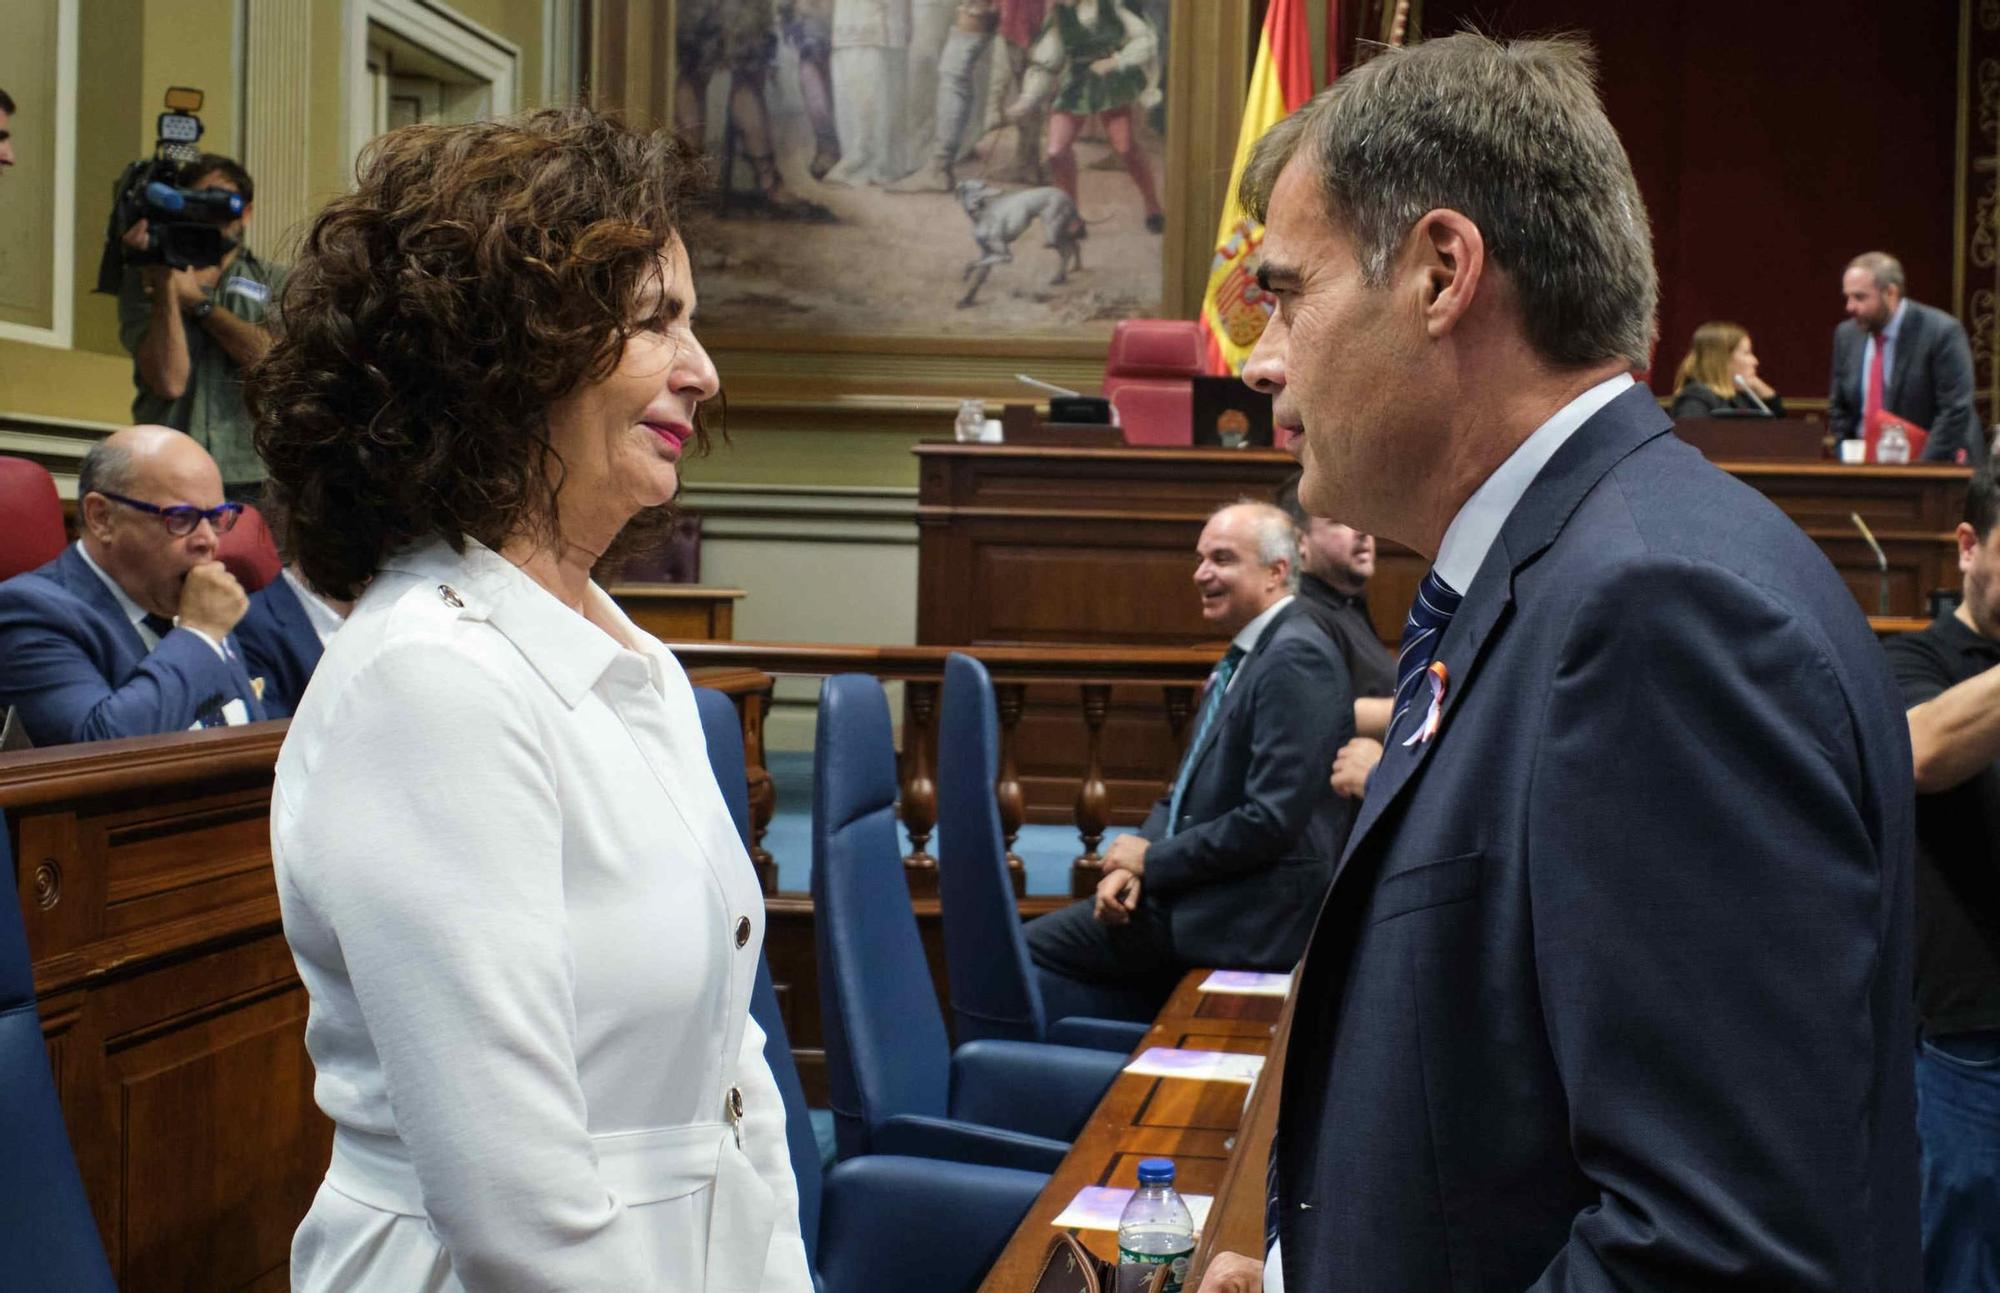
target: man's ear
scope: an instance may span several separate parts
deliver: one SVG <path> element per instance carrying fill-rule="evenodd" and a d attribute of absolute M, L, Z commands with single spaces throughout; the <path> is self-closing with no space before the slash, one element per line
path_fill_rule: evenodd
<path fill-rule="evenodd" d="M 1979 536 L 1970 524 L 1961 521 L 1956 528 L 1955 537 L 1957 546 L 1958 568 L 1962 573 L 1970 570 L 1974 555 L 1980 543 Z"/>
<path fill-rule="evenodd" d="M 112 507 L 110 501 L 99 494 L 92 492 L 84 496 L 79 502 L 78 517 L 80 531 L 103 541 L 109 538 L 111 526 L 110 514 Z"/>
<path fill-rule="evenodd" d="M 1427 332 L 1435 339 L 1449 334 L 1470 309 L 1483 282 L 1485 266 L 1484 236 L 1467 216 L 1445 207 L 1427 212 L 1412 229 L 1408 244 L 1421 285 L 1423 314 Z"/>

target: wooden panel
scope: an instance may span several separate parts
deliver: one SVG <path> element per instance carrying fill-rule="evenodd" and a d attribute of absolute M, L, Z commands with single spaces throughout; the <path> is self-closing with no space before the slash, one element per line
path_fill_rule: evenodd
<path fill-rule="evenodd" d="M 620 583 L 609 590 L 614 600 L 635 624 L 662 641 L 726 641 L 732 639 L 734 603 L 745 595 L 743 589 L 694 585 Z"/>

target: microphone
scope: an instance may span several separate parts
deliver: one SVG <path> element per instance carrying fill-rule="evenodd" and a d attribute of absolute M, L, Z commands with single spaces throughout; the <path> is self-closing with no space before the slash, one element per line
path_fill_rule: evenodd
<path fill-rule="evenodd" d="M 1879 615 L 1886 617 L 1890 614 L 1890 605 L 1888 564 L 1886 555 L 1866 523 L 1857 512 L 1852 512 L 1850 519 L 1876 558 L 1879 574 Z"/>
<path fill-rule="evenodd" d="M 1760 412 L 1766 416 L 1774 416 L 1771 410 L 1756 394 L 1750 387 L 1745 377 L 1741 374 L 1733 374 L 1732 379 L 1734 384 L 1742 393 L 1746 395 Z"/>
<path fill-rule="evenodd" d="M 1055 396 L 1071 398 L 1079 397 L 1080 392 L 1046 382 L 1023 373 L 1016 373 L 1016 380 Z"/>

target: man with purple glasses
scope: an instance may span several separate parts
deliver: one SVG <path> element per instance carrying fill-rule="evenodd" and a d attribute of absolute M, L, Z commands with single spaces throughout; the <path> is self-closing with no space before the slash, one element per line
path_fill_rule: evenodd
<path fill-rule="evenodd" d="M 89 450 L 78 478 L 78 521 L 82 537 L 48 565 L 0 583 L 0 707 L 12 707 L 14 721 L 36 747 L 248 722 L 266 717 L 231 633 L 247 608 L 246 592 L 218 559 L 218 539 L 240 515 L 241 505 L 224 501 L 221 474 L 207 452 L 191 438 L 168 427 L 141 425 L 118 431 Z"/>

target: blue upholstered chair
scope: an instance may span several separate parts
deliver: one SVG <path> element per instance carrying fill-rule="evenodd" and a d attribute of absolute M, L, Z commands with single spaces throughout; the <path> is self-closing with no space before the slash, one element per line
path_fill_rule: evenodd
<path fill-rule="evenodd" d="M 865 674 L 827 678 L 821 689 L 814 769 L 812 882 L 824 1036 L 839 1156 L 896 1153 L 1052 1171 L 1125 1060 L 1105 1051 L 1018 1041 L 977 1040 L 951 1050 L 909 897 L 896 827 L 896 769 L 888 709 L 880 684 Z"/>
<path fill-rule="evenodd" d="M 938 784 L 939 886 L 954 1032 L 960 1042 L 984 1038 L 1050 1042 L 1129 1054 L 1145 1039 L 1148 1024 L 1080 1016 L 1048 1021 L 1038 979 L 1028 953 L 1006 863 L 1004 834 L 994 790 L 999 774 L 999 724 L 991 679 L 983 663 L 956 651 L 947 657 L 940 720 Z"/>
<path fill-rule="evenodd" d="M 67 1293 L 117 1293 L 65 1131 L 35 1001 L 25 932 L 15 896 L 10 892 L 0 897 L 0 1284 L 8 1288 L 63 1290 Z M 13 863 L 4 820 L 0 820 L 0 873 L 14 878 Z"/>
<path fill-rule="evenodd" d="M 761 960 L 750 1011 L 766 1035 L 765 1054 L 785 1104 L 790 1155 L 798 1185 L 801 1227 L 816 1283 L 826 1293 L 935 1293 L 976 1288 L 1049 1178 L 1037 1172 L 876 1154 L 837 1164 L 824 1175 L 800 1079 L 792 1057 L 767 962 Z M 694 690 L 712 766 L 741 838 L 749 842 L 748 798 L 739 717 L 729 698 L 711 689 Z M 907 1224 L 913 1214 L 927 1217 L 922 1227 Z"/>

